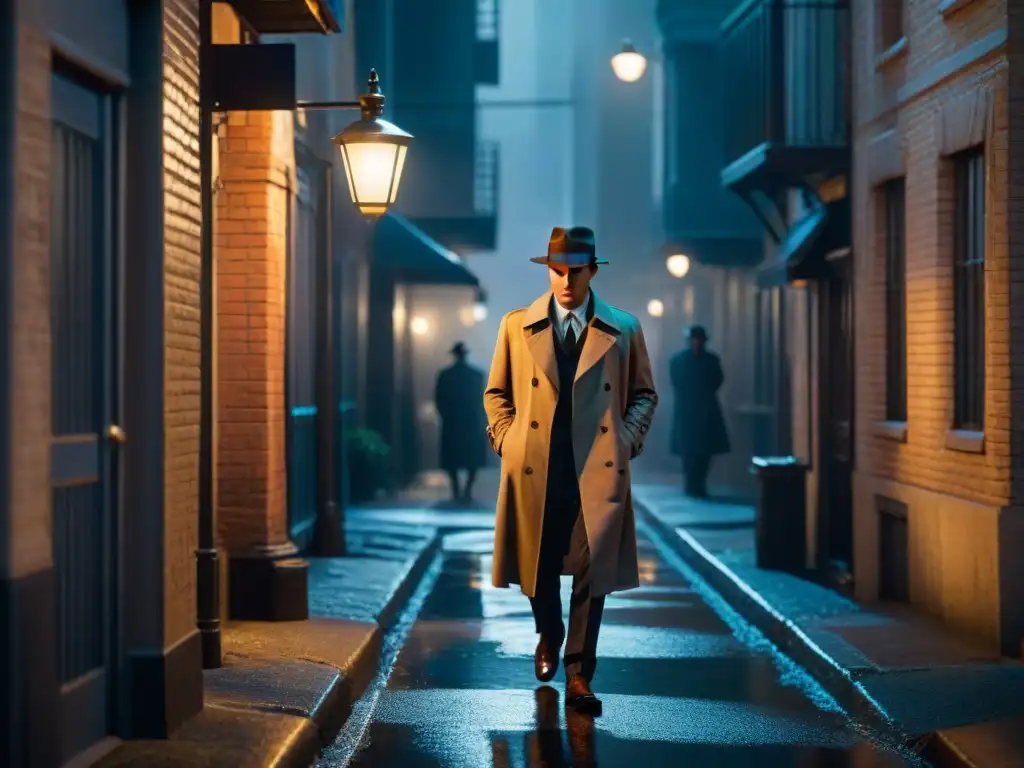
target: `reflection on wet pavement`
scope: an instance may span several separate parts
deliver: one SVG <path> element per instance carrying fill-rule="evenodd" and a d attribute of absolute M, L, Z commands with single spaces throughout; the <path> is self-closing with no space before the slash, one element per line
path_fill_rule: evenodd
<path fill-rule="evenodd" d="M 494 590 L 489 581 L 492 532 L 476 530 L 446 536 L 444 567 L 403 646 L 386 688 L 376 701 L 360 750 L 349 764 L 380 767 L 467 766 L 671 766 L 852 766 L 868 768 L 913 764 L 864 740 L 825 696 L 813 700 L 787 675 L 783 675 L 770 654 L 743 645 L 679 572 L 664 561 L 650 541 L 641 538 L 642 588 L 609 597 L 599 644 L 599 665 L 593 686 L 604 702 L 604 716 L 596 719 L 567 712 L 562 704 L 563 672 L 549 685 L 539 685 L 533 674 L 532 656 L 536 642 L 528 601 L 516 590 Z M 346 758 L 327 749 L 322 765 L 342 765 Z M 562 580 L 567 605 L 569 579 Z"/>

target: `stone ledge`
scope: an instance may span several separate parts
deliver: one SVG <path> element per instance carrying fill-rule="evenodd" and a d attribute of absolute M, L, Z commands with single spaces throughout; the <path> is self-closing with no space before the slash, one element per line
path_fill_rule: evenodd
<path fill-rule="evenodd" d="M 234 768 L 296 768 L 310 765 L 318 752 L 336 736 L 378 671 L 384 634 L 399 615 L 439 553 L 440 539 L 435 528 L 419 528 L 416 534 L 389 548 L 389 557 L 312 558 L 309 577 L 312 619 L 286 622 L 252 621 L 230 622 L 223 627 L 224 667 L 203 672 L 205 708 L 166 739 L 126 741 L 96 763 L 97 768 L 167 768 L 200 766 Z M 343 599 L 324 599 L 332 593 Z"/>

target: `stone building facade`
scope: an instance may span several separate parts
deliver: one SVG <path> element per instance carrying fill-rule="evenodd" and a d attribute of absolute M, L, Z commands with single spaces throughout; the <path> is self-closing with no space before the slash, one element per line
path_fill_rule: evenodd
<path fill-rule="evenodd" d="M 856 456 L 854 507 L 856 589 L 859 599 L 881 598 L 911 602 L 1015 655 L 1023 632 L 1024 573 L 1018 564 L 1024 529 L 1021 506 L 1020 421 L 1017 409 L 1024 380 L 1015 362 L 1022 354 L 1018 278 L 1020 201 L 1012 180 L 1021 160 L 1017 121 L 1020 64 L 1011 54 L 1014 37 L 1020 42 L 1024 20 L 1005 0 L 951 0 L 892 4 L 884 0 L 854 0 L 852 5 L 854 110 L 853 193 L 856 266 Z"/>

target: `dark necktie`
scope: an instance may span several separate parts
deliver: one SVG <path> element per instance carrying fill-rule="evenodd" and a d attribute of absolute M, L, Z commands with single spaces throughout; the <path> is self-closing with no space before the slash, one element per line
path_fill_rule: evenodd
<path fill-rule="evenodd" d="M 564 341 L 565 348 L 570 354 L 574 353 L 577 341 L 575 330 L 574 315 L 570 314 Z"/>

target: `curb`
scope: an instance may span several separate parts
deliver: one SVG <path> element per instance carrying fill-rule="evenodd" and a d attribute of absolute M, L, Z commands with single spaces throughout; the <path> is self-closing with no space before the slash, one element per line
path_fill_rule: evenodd
<path fill-rule="evenodd" d="M 442 532 L 438 529 L 433 535 L 428 543 L 410 563 L 388 601 L 377 616 L 377 622 L 384 633 L 392 628 L 403 609 L 416 590 L 441 548 Z"/>
<path fill-rule="evenodd" d="M 311 765 L 321 750 L 332 742 L 344 726 L 352 712 L 354 705 L 368 688 L 380 670 L 380 664 L 385 634 L 393 627 L 409 599 L 416 591 L 441 548 L 441 535 L 439 530 L 409 563 L 377 619 L 378 626 L 369 640 L 360 648 L 347 673 L 339 672 L 333 684 L 309 719 L 316 728 L 318 737 L 315 744 L 306 739 L 298 740 L 292 749 L 286 750 L 279 756 L 277 766 Z"/>
<path fill-rule="evenodd" d="M 710 553 L 691 535 L 666 523 L 642 501 L 634 498 L 634 507 L 644 522 L 714 590 L 738 613 L 782 652 L 805 670 L 851 715 L 881 734 L 884 738 L 934 762 L 940 768 L 974 768 L 973 764 L 958 759 L 939 734 L 927 734 L 910 738 L 847 670 L 841 667 L 794 623 L 778 612 L 740 578 Z"/>

